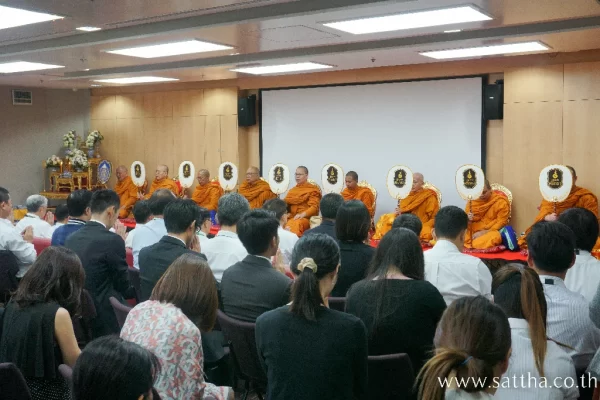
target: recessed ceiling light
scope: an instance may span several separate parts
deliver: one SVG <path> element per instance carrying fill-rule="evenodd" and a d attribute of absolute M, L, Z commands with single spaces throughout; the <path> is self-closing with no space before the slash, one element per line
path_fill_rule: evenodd
<path fill-rule="evenodd" d="M 462 6 L 460 7 L 449 8 L 427 11 L 422 11 L 400 14 L 379 17 L 365 18 L 338 22 L 326 23 L 324 25 L 331 28 L 340 30 L 354 34 L 363 34 L 384 32 L 428 27 L 479 21 L 491 20 L 492 18 L 484 14 L 471 6 Z"/>
<path fill-rule="evenodd" d="M 272 74 L 292 72 L 307 71 L 312 70 L 333 68 L 332 66 L 310 62 L 305 62 L 301 63 L 278 65 L 264 66 L 244 67 L 236 68 L 231 70 L 232 72 L 236 72 L 252 74 L 258 75 L 267 74 Z"/>
<path fill-rule="evenodd" d="M 234 47 L 205 42 L 197 40 L 190 40 L 186 41 L 177 42 L 153 45 L 131 48 L 106 51 L 110 53 L 143 58 L 154 58 L 188 54 L 224 50 L 230 50 Z"/>
<path fill-rule="evenodd" d="M 20 26 L 65 18 L 61 16 L 36 12 L 15 8 L 0 5 L 0 29 L 3 29 Z"/>
<path fill-rule="evenodd" d="M 434 51 L 420 52 L 421 55 L 437 59 L 447 59 L 462 58 L 486 56 L 493 55 L 519 53 L 531 52 L 548 50 L 550 48 L 543 43 L 535 41 L 536 42 L 527 42 L 497 45 L 448 50 Z"/>
<path fill-rule="evenodd" d="M 123 84 L 144 83 L 159 82 L 173 81 L 177 81 L 180 79 L 172 78 L 159 77 L 147 76 L 140 77 L 118 78 L 102 79 L 94 80 L 94 82 L 108 83 Z"/>
<path fill-rule="evenodd" d="M 454 29 L 452 30 L 445 30 L 444 33 L 455 33 L 463 31 L 460 29 Z"/>
<path fill-rule="evenodd" d="M 85 69 L 82 70 L 84 71 L 88 71 L 91 69 L 87 68 Z"/>
<path fill-rule="evenodd" d="M 88 32 L 91 32 L 100 30 L 103 28 L 87 26 L 82 26 L 84 27 L 77 27 L 76 30 Z"/>
<path fill-rule="evenodd" d="M 21 61 L 16 61 L 18 62 L 0 63 L 0 73 L 12 73 L 32 71 L 60 68 L 64 68 L 64 66 L 47 64 Z"/>

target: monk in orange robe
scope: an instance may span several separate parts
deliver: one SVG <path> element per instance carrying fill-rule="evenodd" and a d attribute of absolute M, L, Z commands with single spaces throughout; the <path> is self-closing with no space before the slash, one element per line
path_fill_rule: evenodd
<path fill-rule="evenodd" d="M 372 191 L 368 188 L 358 186 L 358 174 L 354 171 L 349 171 L 345 177 L 345 181 L 346 187 L 341 193 L 345 201 L 354 200 L 358 200 L 364 203 L 368 210 L 372 219 L 375 211 L 375 198 Z"/>
<path fill-rule="evenodd" d="M 116 170 L 116 176 L 118 181 L 114 189 L 119 196 L 121 206 L 119 212 L 119 218 L 127 218 L 129 217 L 133 207 L 138 199 L 138 187 L 133 182 L 131 178 L 128 174 L 127 168 L 121 164 Z"/>
<path fill-rule="evenodd" d="M 469 217 L 469 226 L 466 233 L 465 242 L 465 247 L 476 249 L 487 249 L 502 244 L 502 238 L 499 231 L 508 224 L 510 213 L 510 204 L 508 200 L 505 196 L 493 192 L 488 181 L 486 179 L 484 189 L 479 199 L 472 201 L 471 204 L 467 203 L 465 210 Z"/>
<path fill-rule="evenodd" d="M 260 179 L 260 170 L 256 167 L 250 167 L 246 173 L 246 179 L 240 186 L 238 190 L 239 193 L 248 200 L 251 209 L 261 208 L 266 201 L 277 197 L 277 195 L 271 191 L 269 184 L 267 182 Z"/>
<path fill-rule="evenodd" d="M 192 195 L 192 200 L 202 207 L 210 211 L 217 211 L 218 207 L 218 202 L 224 191 L 218 182 L 211 182 L 209 170 L 204 169 L 200 169 L 197 174 L 198 185 L 196 187 Z"/>
<path fill-rule="evenodd" d="M 179 194 L 179 188 L 177 184 L 173 180 L 168 177 L 169 173 L 168 166 L 164 165 L 158 165 L 155 172 L 155 180 L 153 181 L 149 191 L 144 198 L 149 199 L 154 192 L 159 189 L 166 189 L 171 190 L 177 197 Z"/>
<path fill-rule="evenodd" d="M 592 192 L 584 188 L 576 186 L 576 182 L 577 178 L 575 169 L 570 166 L 566 166 L 571 170 L 573 177 L 573 183 L 571 191 L 567 199 L 561 202 L 554 203 L 543 200 L 539 208 L 539 212 L 532 225 L 543 220 L 548 221 L 556 221 L 559 215 L 563 212 L 571 208 L 583 208 L 587 209 L 593 213 L 598 217 L 598 199 Z M 530 226 L 526 231 L 524 236 L 519 239 L 519 247 L 526 247 L 526 237 L 531 230 Z M 597 241 L 595 249 L 600 248 L 600 240 Z"/>
<path fill-rule="evenodd" d="M 321 192 L 318 186 L 308 182 L 308 168 L 301 166 L 296 169 L 295 176 L 297 185 L 290 190 L 284 200 L 288 205 L 290 211 L 286 228 L 301 238 L 304 232 L 310 228 L 310 217 L 317 215 L 319 211 L 319 205 L 321 197 Z"/>
<path fill-rule="evenodd" d="M 392 228 L 393 220 L 402 213 L 410 213 L 416 215 L 421 221 L 423 225 L 420 237 L 421 241 L 428 243 L 432 240 L 432 232 L 434 224 L 434 219 L 440 207 L 437 194 L 434 190 L 428 189 L 423 189 L 424 181 L 424 176 L 420 173 L 413 173 L 413 184 L 410 194 L 399 202 L 398 208 L 392 213 L 382 215 L 376 225 L 376 231 L 372 239 L 379 240 Z"/>

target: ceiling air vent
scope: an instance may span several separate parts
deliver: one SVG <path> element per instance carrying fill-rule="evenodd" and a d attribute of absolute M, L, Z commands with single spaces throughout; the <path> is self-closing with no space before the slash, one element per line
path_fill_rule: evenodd
<path fill-rule="evenodd" d="M 32 93 L 31 91 L 19 90 L 12 90 L 12 97 L 13 105 L 32 105 Z"/>

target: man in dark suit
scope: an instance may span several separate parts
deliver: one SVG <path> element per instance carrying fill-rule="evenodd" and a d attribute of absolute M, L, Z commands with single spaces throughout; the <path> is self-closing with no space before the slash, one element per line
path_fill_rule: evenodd
<path fill-rule="evenodd" d="M 255 209 L 245 214 L 237 224 L 237 232 L 240 240 L 249 254 L 244 259 L 225 270 L 221 282 L 222 307 L 225 313 L 233 318 L 244 321 L 253 322 L 263 313 L 287 304 L 290 300 L 290 288 L 292 281 L 282 273 L 273 268 L 270 258 L 276 255 L 279 243 L 278 232 L 279 222 L 271 212 L 260 209 Z"/>
<path fill-rule="evenodd" d="M 82 228 L 72 234 L 66 239 L 65 246 L 73 251 L 79 256 L 86 274 L 85 288 L 89 291 L 94 300 L 97 316 L 92 327 L 94 338 L 115 333 L 119 334 L 120 329 L 113 309 L 108 298 L 114 297 L 123 303 L 124 297 L 133 297 L 133 292 L 128 279 L 128 266 L 126 260 L 125 244 L 123 238 L 117 234 L 109 231 L 118 219 L 120 200 L 118 195 L 113 190 L 100 190 L 93 193 L 90 204 L 91 218 Z"/>
<path fill-rule="evenodd" d="M 314 228 L 307 230 L 303 235 L 308 235 L 318 233 L 325 234 L 337 240 L 335 224 L 336 215 L 339 209 L 344 202 L 343 198 L 340 194 L 334 193 L 329 193 L 322 197 L 320 204 L 320 210 L 322 218 L 322 221 L 320 225 Z"/>
<path fill-rule="evenodd" d="M 199 253 L 201 249 L 196 233 L 196 221 L 200 212 L 199 208 L 193 200 L 176 199 L 170 202 L 164 210 L 164 221 L 167 232 L 158 242 L 142 249 L 139 256 L 140 266 L 141 292 L 141 302 L 149 299 L 155 285 L 167 269 L 179 256 L 191 252 Z"/>

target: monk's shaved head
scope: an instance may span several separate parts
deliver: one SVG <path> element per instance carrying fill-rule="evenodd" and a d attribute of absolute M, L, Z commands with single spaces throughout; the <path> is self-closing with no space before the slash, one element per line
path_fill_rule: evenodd
<path fill-rule="evenodd" d="M 485 188 L 492 190 L 491 189 L 491 185 L 488 179 L 485 179 Z"/>
<path fill-rule="evenodd" d="M 486 201 L 489 200 L 493 193 L 490 183 L 488 179 L 485 179 L 484 184 L 484 188 L 480 197 L 480 200 Z"/>
<path fill-rule="evenodd" d="M 345 183 L 347 188 L 351 190 L 355 189 L 358 185 L 358 174 L 354 171 L 350 171 L 346 174 L 345 179 Z"/>
<path fill-rule="evenodd" d="M 162 170 L 166 173 L 168 174 L 169 173 L 169 169 L 167 165 L 162 164 L 157 166 L 157 169 Z"/>
<path fill-rule="evenodd" d="M 121 165 L 117 167 L 116 172 L 122 172 L 127 173 L 128 169 L 123 165 Z"/>
<path fill-rule="evenodd" d="M 568 166 L 567 164 L 567 169 L 568 167 L 571 172 L 573 176 L 573 178 L 576 178 L 577 176 L 576 171 L 572 166 Z"/>
<path fill-rule="evenodd" d="M 128 172 L 127 168 L 123 165 L 119 165 L 121 166 L 118 166 L 116 170 L 115 170 L 118 181 L 122 181 L 123 180 L 128 176 Z"/>
<path fill-rule="evenodd" d="M 309 173 L 308 168 L 304 166 L 300 166 L 296 169 L 300 169 L 304 170 L 304 172 L 307 176 Z"/>
<path fill-rule="evenodd" d="M 295 172 L 295 179 L 297 184 L 302 184 L 307 182 L 308 178 L 308 171 L 307 167 L 303 166 L 298 166 Z"/>
<path fill-rule="evenodd" d="M 197 180 L 199 184 L 203 186 L 209 183 L 210 179 L 210 174 L 208 170 L 204 169 L 200 169 L 197 174 Z"/>
<path fill-rule="evenodd" d="M 198 172 L 198 176 L 201 177 L 199 176 L 206 178 L 210 178 L 210 172 L 206 169 L 200 169 Z"/>
<path fill-rule="evenodd" d="M 354 181 L 358 181 L 358 174 L 354 171 L 349 171 L 346 175 L 346 177 L 351 177 Z"/>
<path fill-rule="evenodd" d="M 423 187 L 424 181 L 424 175 L 418 172 L 414 172 L 416 173 L 413 173 L 413 182 L 411 192 L 416 192 L 420 191 Z"/>
<path fill-rule="evenodd" d="M 424 182 L 424 177 L 422 173 L 416 172 L 413 175 L 413 180 L 417 180 L 421 182 Z"/>
<path fill-rule="evenodd" d="M 155 179 L 158 181 L 162 180 L 169 177 L 168 176 L 169 170 L 167 165 L 159 164 L 156 168 L 155 175 Z"/>
<path fill-rule="evenodd" d="M 260 179 L 260 171 L 257 167 L 251 166 L 247 169 L 246 174 L 246 182 L 250 183 L 254 183 Z"/>

